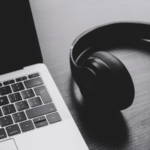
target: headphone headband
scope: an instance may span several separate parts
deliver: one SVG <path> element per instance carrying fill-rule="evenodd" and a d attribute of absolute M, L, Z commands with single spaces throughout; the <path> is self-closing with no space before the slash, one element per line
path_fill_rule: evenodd
<path fill-rule="evenodd" d="M 150 26 L 149 24 L 139 23 L 131 23 L 125 22 L 127 23 L 115 23 L 102 26 L 98 26 L 94 28 L 90 29 L 86 31 L 80 35 L 75 40 L 72 44 L 70 51 L 70 55 L 71 61 L 75 67 L 78 67 L 76 63 L 76 60 L 81 53 L 86 49 L 87 49 L 92 45 L 100 42 L 99 39 L 103 39 L 119 41 L 135 41 L 145 39 L 150 39 Z"/>

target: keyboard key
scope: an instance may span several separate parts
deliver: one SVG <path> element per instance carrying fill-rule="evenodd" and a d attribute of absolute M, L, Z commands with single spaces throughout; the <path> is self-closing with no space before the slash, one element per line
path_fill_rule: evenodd
<path fill-rule="evenodd" d="M 14 92 L 20 91 L 25 89 L 24 88 L 24 87 L 22 82 L 18 82 L 20 83 L 13 84 L 11 85 Z"/>
<path fill-rule="evenodd" d="M 3 116 L 1 109 L 0 110 L 0 117 Z"/>
<path fill-rule="evenodd" d="M 31 78 L 34 78 L 39 76 L 39 73 L 34 73 L 36 74 L 32 74 L 27 77 Z"/>
<path fill-rule="evenodd" d="M 41 107 L 36 107 L 32 109 L 27 110 L 26 113 L 29 119 L 33 118 L 46 114 L 56 111 L 56 109 L 53 103 L 50 103 L 50 104 L 39 106 Z"/>
<path fill-rule="evenodd" d="M 35 96 L 35 95 L 32 89 L 27 90 L 21 92 L 21 93 L 24 99 L 30 98 Z"/>
<path fill-rule="evenodd" d="M 15 108 L 13 104 L 8 105 L 4 106 L 3 105 L 2 109 L 5 115 L 10 114 L 16 112 Z"/>
<path fill-rule="evenodd" d="M 58 113 L 58 112 L 50 114 L 49 114 L 46 116 L 50 124 L 60 121 L 61 121 L 61 119 Z"/>
<path fill-rule="evenodd" d="M 7 136 L 5 131 L 4 128 L 1 128 L 0 131 L 0 139 L 6 138 Z"/>
<path fill-rule="evenodd" d="M 39 77 L 37 78 L 25 81 L 24 82 L 24 83 L 27 89 L 28 88 L 34 87 L 37 86 L 44 84 L 43 83 L 42 79 Z"/>
<path fill-rule="evenodd" d="M 51 102 L 52 102 L 52 101 L 48 92 L 45 86 L 42 86 L 34 88 L 34 90 L 36 94 L 36 95 L 41 96 L 42 99 L 45 104 Z"/>
<path fill-rule="evenodd" d="M 12 125 L 8 127 L 6 127 L 6 130 L 9 136 L 11 136 L 21 133 L 20 129 L 18 125 L 19 124 L 14 124 L 16 125 Z"/>
<path fill-rule="evenodd" d="M 48 125 L 48 123 L 45 117 L 44 116 L 34 119 L 33 118 L 34 125 L 35 123 L 36 128 L 42 127 Z"/>
<path fill-rule="evenodd" d="M 11 84 L 16 82 L 13 80 L 9 80 L 2 83 L 5 85 Z"/>
<path fill-rule="evenodd" d="M 2 85 L 2 83 L 0 83 L 0 88 Z"/>
<path fill-rule="evenodd" d="M 4 86 L 6 87 L 1 87 L 0 90 L 0 94 L 1 96 L 12 93 L 10 86 Z"/>
<path fill-rule="evenodd" d="M 18 82 L 22 81 L 27 80 L 27 77 L 25 76 L 18 78 L 15 80 Z"/>
<path fill-rule="evenodd" d="M 34 126 L 31 120 L 30 120 L 20 123 L 20 125 L 22 132 L 26 132 L 27 131 L 35 129 L 34 128 Z"/>
<path fill-rule="evenodd" d="M 16 93 L 8 95 L 9 99 L 11 103 L 16 102 L 22 100 L 22 98 L 20 94 L 21 93 Z"/>
<path fill-rule="evenodd" d="M 7 126 L 13 124 L 13 122 L 11 116 L 4 116 L 6 117 L 1 117 L 0 120 L 0 126 L 2 127 Z"/>
<path fill-rule="evenodd" d="M 22 101 L 15 103 L 15 104 L 18 111 L 24 110 L 29 108 L 29 106 L 27 102 L 28 101 Z"/>
<path fill-rule="evenodd" d="M 9 104 L 9 102 L 7 96 L 2 96 L 4 97 L 0 97 L 0 106 L 2 106 L 8 104 Z"/>
<path fill-rule="evenodd" d="M 13 119 L 14 119 L 15 123 L 27 120 L 27 119 L 24 112 L 18 112 L 20 113 L 16 113 L 12 115 Z"/>
<path fill-rule="evenodd" d="M 40 97 L 37 97 L 33 98 L 28 100 L 28 101 L 31 107 L 35 107 L 41 105 L 42 105 L 42 101 L 41 101 Z"/>

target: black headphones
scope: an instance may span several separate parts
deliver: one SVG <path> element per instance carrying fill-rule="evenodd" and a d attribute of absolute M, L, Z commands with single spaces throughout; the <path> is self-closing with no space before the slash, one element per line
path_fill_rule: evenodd
<path fill-rule="evenodd" d="M 84 104 L 89 107 L 102 107 L 106 108 L 108 107 L 116 110 L 120 110 L 124 109 L 128 107 L 132 104 L 134 97 L 134 87 L 133 82 L 130 75 L 128 71 L 122 62 L 117 58 L 105 50 L 121 46 L 127 47 L 128 46 L 133 46 L 137 45 L 142 42 L 146 42 L 145 40 L 150 38 L 150 25 L 142 23 L 132 23 L 126 22 L 124 23 L 115 23 L 96 27 L 84 32 L 80 36 L 76 38 L 71 47 L 70 52 L 70 61 L 71 69 L 73 77 L 77 84 L 81 92 L 84 99 Z"/>

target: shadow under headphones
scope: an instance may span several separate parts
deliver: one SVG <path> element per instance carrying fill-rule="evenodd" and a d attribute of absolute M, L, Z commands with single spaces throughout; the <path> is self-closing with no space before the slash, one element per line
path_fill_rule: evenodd
<path fill-rule="evenodd" d="M 119 47 L 125 47 L 137 45 L 141 42 L 146 39 L 150 39 L 150 25 L 142 23 L 137 23 L 124 22 L 120 23 L 114 23 L 102 26 L 99 26 L 86 31 L 76 38 L 71 47 L 70 52 L 70 62 L 71 70 L 73 77 L 77 84 L 83 97 L 83 101 L 80 105 L 84 105 L 88 108 L 93 107 L 116 110 L 121 110 L 125 109 L 131 105 L 133 101 L 135 92 L 133 82 L 131 77 L 128 71 L 124 65 L 119 59 L 108 52 L 107 49 Z"/>

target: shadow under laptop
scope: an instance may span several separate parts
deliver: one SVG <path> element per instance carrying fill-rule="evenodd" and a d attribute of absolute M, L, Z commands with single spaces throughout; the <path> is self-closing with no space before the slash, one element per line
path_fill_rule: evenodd
<path fill-rule="evenodd" d="M 75 111 L 77 119 L 78 121 L 82 123 L 82 127 L 86 133 L 85 133 L 88 139 L 94 143 L 96 142 L 99 145 L 107 146 L 115 148 L 115 147 L 120 148 L 124 147 L 127 144 L 128 140 L 128 129 L 126 123 L 126 122 L 120 111 L 112 111 L 102 106 L 97 106 L 98 109 L 93 109 L 92 106 L 93 108 L 92 104 L 91 106 L 91 111 L 89 106 L 88 109 L 89 110 L 82 109 L 84 108 L 80 105 L 78 105 L 78 102 L 83 100 L 83 99 L 79 91 L 79 90 L 71 76 L 70 81 L 70 89 L 69 87 L 70 93 L 70 97 L 72 101 Z"/>

